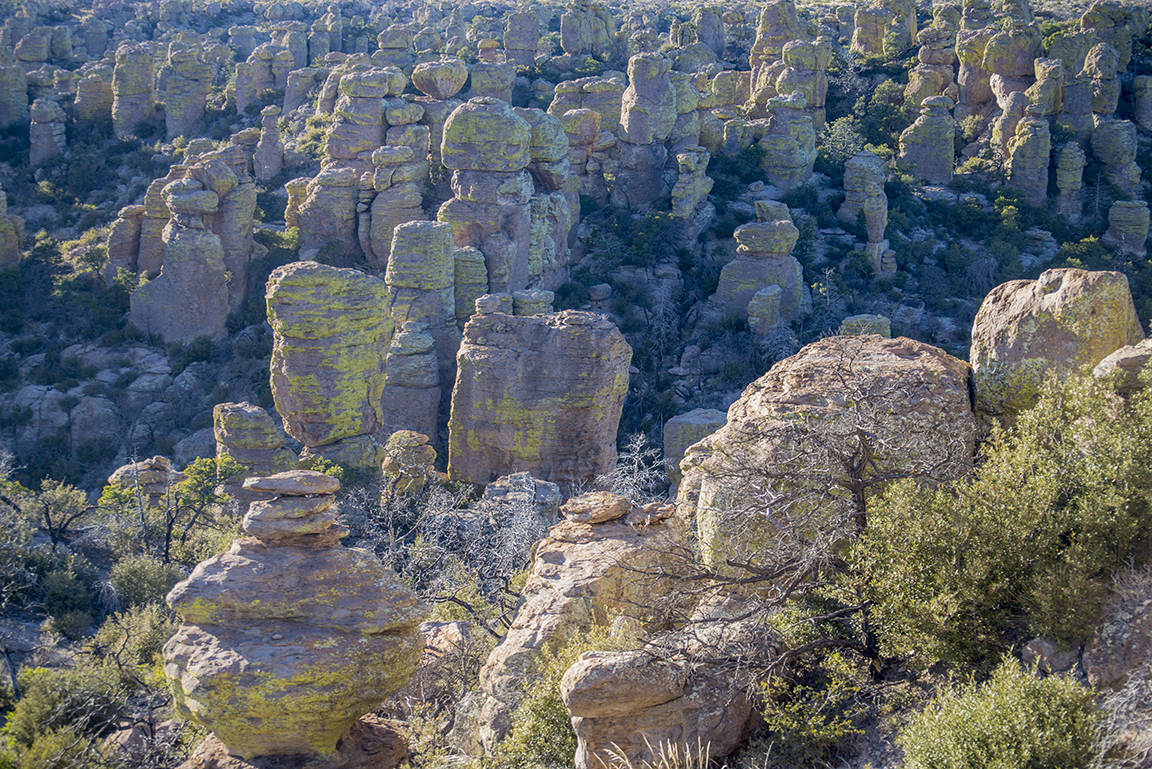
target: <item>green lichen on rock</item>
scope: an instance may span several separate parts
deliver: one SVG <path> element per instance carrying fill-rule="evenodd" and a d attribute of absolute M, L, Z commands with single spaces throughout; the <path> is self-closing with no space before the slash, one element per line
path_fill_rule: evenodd
<path fill-rule="evenodd" d="M 1034 404 L 1046 379 L 1096 365 L 1109 354 L 1123 346 L 1137 343 L 1144 337 L 1124 274 L 1113 272 L 1091 272 L 1075 269 L 1046 270 L 1036 281 L 1018 280 L 1000 285 L 987 295 L 974 321 L 971 352 L 977 411 L 985 417 L 1009 418 Z"/>
<path fill-rule="evenodd" d="M 287 432 L 307 446 L 316 447 L 350 437 L 375 433 L 380 428 L 380 397 L 385 378 L 385 355 L 393 330 L 386 283 L 354 270 L 335 268 L 312 262 L 296 262 L 277 269 L 269 279 L 266 297 L 269 321 L 275 334 L 271 366 L 271 385 L 278 412 L 284 417 Z"/>

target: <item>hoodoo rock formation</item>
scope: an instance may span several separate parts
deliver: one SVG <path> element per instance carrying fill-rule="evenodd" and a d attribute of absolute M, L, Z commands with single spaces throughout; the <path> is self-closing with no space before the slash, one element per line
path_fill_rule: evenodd
<path fill-rule="evenodd" d="M 631 350 L 616 326 L 599 315 L 569 310 L 558 314 L 515 316 L 503 311 L 475 314 L 467 324 L 457 360 L 458 369 L 449 428 L 449 477 L 486 484 L 500 476 L 523 471 L 567 487 L 590 481 L 612 469 L 616 460 L 616 433 L 628 381 Z"/>
<path fill-rule="evenodd" d="M 280 755 L 331 755 L 355 721 L 405 684 L 419 661 L 424 639 L 417 628 L 427 612 L 415 595 L 370 552 L 339 546 L 344 529 L 336 523 L 335 496 L 340 482 L 312 471 L 295 471 L 247 481 L 244 488 L 276 496 L 252 505 L 242 524 L 249 537 L 236 540 L 228 552 L 204 562 L 169 594 L 168 603 L 184 622 L 164 648 L 165 672 L 172 686 L 176 710 L 211 730 L 232 754 L 245 758 Z"/>

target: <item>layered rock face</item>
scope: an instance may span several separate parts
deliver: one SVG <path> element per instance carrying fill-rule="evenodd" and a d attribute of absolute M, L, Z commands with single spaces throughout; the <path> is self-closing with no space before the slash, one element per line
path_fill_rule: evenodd
<path fill-rule="evenodd" d="M 905 102 L 917 107 L 921 105 L 924 99 L 933 96 L 944 95 L 955 101 L 959 101 L 959 88 L 954 82 L 953 68 L 957 60 L 955 48 L 956 30 L 949 26 L 935 24 L 920 31 L 918 38 L 921 45 L 918 52 L 919 64 L 909 72 L 909 82 L 904 92 Z"/>
<path fill-rule="evenodd" d="M 164 456 L 156 456 L 149 459 L 128 464 L 117 469 L 108 479 L 108 483 L 127 489 L 139 489 L 146 507 L 163 507 L 170 501 L 173 487 L 187 478 L 187 475 L 172 468 L 171 461 Z"/>
<path fill-rule="evenodd" d="M 257 145 L 253 160 L 254 171 L 256 179 L 260 181 L 266 181 L 278 175 L 283 169 L 283 160 L 284 148 L 277 125 L 277 119 L 281 112 L 280 108 L 274 105 L 270 105 L 262 110 L 261 131 L 260 139 Z"/>
<path fill-rule="evenodd" d="M 1102 163 L 1105 176 L 1110 184 L 1129 194 L 1133 194 L 1140 183 L 1140 169 L 1135 160 L 1138 145 L 1136 124 L 1126 120 L 1105 119 L 1097 121 L 1091 136 L 1091 150 L 1096 159 Z"/>
<path fill-rule="evenodd" d="M 274 400 L 287 432 L 310 449 L 378 432 L 381 427 L 380 401 L 385 379 L 384 354 L 392 335 L 386 283 L 354 270 L 334 268 L 313 262 L 297 262 L 275 269 L 268 281 L 267 300 L 269 320 L 275 334 L 271 365 L 271 383 Z"/>
<path fill-rule="evenodd" d="M 611 10 L 603 5 L 592 0 L 579 0 L 561 16 L 560 29 L 560 42 L 564 53 L 574 55 L 592 55 L 598 57 L 603 57 L 611 53 L 615 43 L 616 31 L 616 20 Z"/>
<path fill-rule="evenodd" d="M 150 120 L 154 113 L 154 86 L 151 54 L 147 46 L 122 44 L 116 53 L 116 63 L 113 75 L 112 86 L 114 97 L 112 112 L 114 132 L 118 140 L 127 141 L 134 137 L 140 123 Z"/>
<path fill-rule="evenodd" d="M 866 451 L 872 464 L 863 477 L 895 471 L 955 479 L 970 471 L 977 427 L 969 399 L 970 366 L 935 347 L 904 338 L 888 339 L 877 336 L 832 337 L 810 344 L 795 355 L 780 362 L 748 388 L 728 412 L 728 422 L 722 429 L 689 449 L 681 465 L 685 476 L 678 493 L 679 514 L 695 514 L 704 562 L 722 568 L 728 559 L 760 558 L 786 537 L 821 535 L 837 540 L 852 535 L 855 523 L 837 517 L 852 509 L 849 480 L 835 453 Z M 856 428 L 863 421 L 872 436 L 865 447 L 857 441 Z"/>
<path fill-rule="evenodd" d="M 245 482 L 245 489 L 277 496 L 252 505 L 242 525 L 249 538 L 236 540 L 228 552 L 204 562 L 169 594 L 168 603 L 184 622 L 164 647 L 165 673 L 171 683 L 176 711 L 210 729 L 231 753 L 245 759 L 277 755 L 331 755 L 355 721 L 405 684 L 419 661 L 424 641 L 417 627 L 427 612 L 414 594 L 369 551 L 342 548 L 338 542 L 345 530 L 336 523 L 335 495 L 339 482 L 311 471 L 294 471 Z"/>
<path fill-rule="evenodd" d="M 825 102 L 828 86 L 826 71 L 831 61 L 834 50 L 833 46 L 829 40 L 822 38 L 812 43 L 797 40 L 787 43 L 782 50 L 782 59 L 785 67 L 776 80 L 775 86 L 778 94 L 785 95 L 799 92 L 806 102 L 805 112 L 811 117 L 814 130 L 819 131 L 825 125 Z"/>
<path fill-rule="evenodd" d="M 946 96 L 928 97 L 924 100 L 920 117 L 901 134 L 898 164 L 923 181 L 933 184 L 948 184 L 952 178 L 955 153 L 954 146 L 954 122 L 950 114 L 953 104 Z"/>
<path fill-rule="evenodd" d="M 1078 142 L 1070 141 L 1065 144 L 1058 154 L 1056 171 L 1059 193 L 1056 199 L 1056 209 L 1072 223 L 1079 222 L 1083 209 L 1080 193 L 1083 186 L 1083 170 L 1086 164 L 1085 153 Z"/>
<path fill-rule="evenodd" d="M 217 213 L 220 203 L 220 195 L 194 179 L 181 179 L 164 186 L 162 195 L 172 218 L 163 229 L 163 265 L 159 276 L 136 289 L 130 297 L 132 322 L 142 329 L 158 334 L 168 341 L 189 342 L 199 335 L 223 336 L 229 309 L 229 287 L 221 238 L 207 227 L 205 219 Z"/>
<path fill-rule="evenodd" d="M 524 471 L 566 487 L 592 479 L 611 470 L 616 460 L 615 436 L 628 383 L 631 349 L 613 323 L 591 313 L 567 311 L 556 314 L 513 316 L 500 311 L 475 315 L 464 328 L 464 339 L 457 357 L 457 374 L 449 425 L 449 477 L 484 484 L 509 473 Z"/>
<path fill-rule="evenodd" d="M 1111 352 L 1144 339 L 1125 276 L 1115 272 L 1091 272 L 1075 269 L 1046 270 L 1037 280 L 1014 280 L 996 287 L 987 295 L 973 323 L 971 357 L 977 411 L 983 417 L 1009 419 L 1034 404 L 1045 381 L 1084 366 L 1093 367 Z"/>
<path fill-rule="evenodd" d="M 610 612 L 635 614 L 669 592 L 671 579 L 641 576 L 661 564 L 668 569 L 668 554 L 687 544 L 683 525 L 672 514 L 672 507 L 654 505 L 636 509 L 624 497 L 598 492 L 569 500 L 560 510 L 565 519 L 550 529 L 548 536 L 536 545 L 531 574 L 522 591 L 524 600 L 509 631 L 488 658 L 480 674 L 480 690 L 461 704 L 452 741 L 471 754 L 489 750 L 511 730 L 511 714 L 523 695 L 523 685 L 531 670 L 532 662 L 549 640 L 608 621 Z"/>

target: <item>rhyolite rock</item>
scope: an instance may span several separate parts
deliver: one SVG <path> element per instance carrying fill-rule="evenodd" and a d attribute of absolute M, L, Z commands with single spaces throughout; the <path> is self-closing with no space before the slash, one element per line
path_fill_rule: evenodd
<path fill-rule="evenodd" d="M 165 673 L 171 683 L 176 711 L 210 729 L 231 753 L 245 759 L 278 755 L 330 756 L 355 721 L 405 684 L 419 661 L 424 639 L 417 628 L 427 612 L 416 596 L 370 552 L 338 545 L 345 530 L 336 521 L 335 480 L 311 471 L 295 471 L 245 481 L 246 490 L 277 495 L 270 500 L 253 502 L 242 524 L 249 538 L 237 539 L 227 552 L 203 562 L 168 595 L 169 606 L 181 616 L 182 625 L 164 647 Z"/>
<path fill-rule="evenodd" d="M 663 447 L 666 471 L 674 488 L 678 485 L 682 477 L 680 469 L 680 461 L 689 447 L 699 442 L 725 425 L 727 418 L 725 412 L 714 409 L 699 408 L 684 414 L 680 414 L 665 422 L 663 429 Z"/>
<path fill-rule="evenodd" d="M 34 101 L 31 108 L 30 145 L 29 156 L 31 165 L 41 165 L 50 158 L 67 151 L 65 124 L 66 114 L 59 104 L 52 100 L 40 98 Z"/>
<path fill-rule="evenodd" d="M 1108 214 L 1109 227 L 1102 240 L 1115 246 L 1122 252 L 1139 257 L 1146 256 L 1149 230 L 1149 211 L 1147 203 L 1141 199 L 1134 201 L 1118 201 L 1112 204 Z"/>
<path fill-rule="evenodd" d="M 625 498 L 603 493 L 595 498 L 579 497 L 566 503 L 560 510 L 566 519 L 551 528 L 548 536 L 536 545 L 530 575 L 522 591 L 523 601 L 510 629 L 489 656 L 480 674 L 480 689 L 462 702 L 451 742 L 471 755 L 489 750 L 511 730 L 511 714 L 523 696 L 523 686 L 532 674 L 534 662 L 550 640 L 606 622 L 610 612 L 628 614 L 666 594 L 674 582 L 667 576 L 642 576 L 659 565 L 666 566 L 667 554 L 686 543 L 684 525 L 672 515 L 672 506 L 633 507 Z M 583 511 L 588 519 L 599 523 L 577 522 L 566 518 L 569 511 Z M 609 509 L 614 517 L 605 521 Z"/>
<path fill-rule="evenodd" d="M 0 265 L 6 265 L 18 261 L 20 254 L 20 247 L 24 236 L 23 219 L 7 214 L 7 196 L 0 188 Z"/>
<path fill-rule="evenodd" d="M 611 471 L 616 459 L 615 435 L 628 382 L 631 349 L 613 323 L 593 313 L 567 311 L 556 314 L 515 316 L 502 313 L 476 314 L 464 328 L 464 339 L 457 357 L 457 374 L 449 425 L 449 476 L 454 479 L 485 483 L 512 472 L 529 471 L 536 477 L 568 487 Z"/>
<path fill-rule="evenodd" d="M 170 342 L 188 343 L 201 334 L 219 338 L 226 333 L 225 323 L 229 312 L 229 287 L 221 238 L 207 227 L 204 219 L 217 212 L 220 196 L 192 178 L 175 180 L 163 187 L 162 197 L 172 216 L 162 231 L 163 265 L 156 278 L 138 287 L 130 296 L 130 318 L 137 327 L 158 335 Z"/>
<path fill-rule="evenodd" d="M 1047 270 L 1036 280 L 1013 280 L 996 287 L 986 297 L 973 323 L 970 359 L 972 364 L 976 409 L 982 416 L 1009 419 L 1034 404 L 1044 383 L 1052 377 L 1070 373 L 1082 367 L 1092 367 L 1119 348 L 1139 342 L 1143 337 L 1126 278 L 1118 272 L 1092 272 L 1071 268 Z"/>
<path fill-rule="evenodd" d="M 778 188 L 789 190 L 806 183 L 811 179 L 816 156 L 815 133 L 811 116 L 806 113 L 807 102 L 800 93 L 769 98 L 764 106 L 770 116 L 768 127 L 758 145 L 766 150 L 760 164 L 770 182 Z"/>
<path fill-rule="evenodd" d="M 851 508 L 847 488 L 830 479 L 846 479 L 844 468 L 834 459 L 836 448 L 853 452 L 861 418 L 873 436 L 871 464 L 864 476 L 890 472 L 927 473 L 939 478 L 958 478 L 970 471 L 977 427 L 969 399 L 969 365 L 937 348 L 905 338 L 889 339 L 877 336 L 830 337 L 811 344 L 776 365 L 748 387 L 728 412 L 727 425 L 689 449 L 680 465 L 685 475 L 678 492 L 678 515 L 695 515 L 704 561 L 724 570 L 729 559 L 757 558 L 757 551 L 781 536 L 797 536 L 797 531 L 783 532 L 773 520 L 806 521 L 809 531 L 827 530 L 827 537 L 844 538 L 853 534 L 853 523 L 833 518 L 832 510 Z M 775 509 L 754 490 L 771 482 Z"/>
<path fill-rule="evenodd" d="M 1051 152 L 1051 141 L 1048 121 L 1040 118 L 1026 117 L 1017 122 L 1014 136 L 1008 144 L 1007 150 L 1010 158 L 1009 177 L 1012 186 L 1022 191 L 1029 204 L 1035 206 L 1043 206 L 1047 199 L 1049 157 Z"/>
<path fill-rule="evenodd" d="M 468 70 L 463 61 L 456 57 L 445 56 L 435 61 L 424 62 L 416 66 L 411 75 L 412 83 L 419 91 L 432 98 L 440 100 L 450 99 L 460 91 L 468 77 Z"/>
<path fill-rule="evenodd" d="M 944 95 L 926 98 L 922 105 L 921 113 L 917 120 L 900 135 L 898 165 L 923 181 L 934 184 L 948 184 L 952 178 L 955 153 L 954 146 L 954 123 L 950 112 L 954 103 Z"/>
<path fill-rule="evenodd" d="M 269 320 L 274 332 L 271 374 L 272 393 L 288 434 L 312 448 L 354 437 L 372 435 L 381 428 L 380 399 L 384 383 L 386 347 L 392 335 L 386 283 L 355 270 L 335 268 L 313 262 L 295 262 L 276 269 L 269 278 L 266 296 Z"/>

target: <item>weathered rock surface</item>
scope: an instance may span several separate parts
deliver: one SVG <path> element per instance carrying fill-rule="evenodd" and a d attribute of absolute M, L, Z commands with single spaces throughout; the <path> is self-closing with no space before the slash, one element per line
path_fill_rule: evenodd
<path fill-rule="evenodd" d="M 549 639 L 610 621 L 608 612 L 635 614 L 638 607 L 650 606 L 672 587 L 668 579 L 645 578 L 641 573 L 659 564 L 667 565 L 668 555 L 686 543 L 684 528 L 668 506 L 643 514 L 616 495 L 602 495 L 596 505 L 613 508 L 621 517 L 599 523 L 579 523 L 566 520 L 550 528 L 549 535 L 536 546 L 531 575 L 523 589 L 524 602 L 503 641 L 492 651 L 480 674 L 480 691 L 462 706 L 452 741 L 470 753 L 488 750 L 510 730 L 510 714 L 522 696 L 525 677 L 531 674 L 532 662 Z M 567 503 L 561 511 L 590 506 L 591 500 L 578 498 Z"/>
<path fill-rule="evenodd" d="M 611 470 L 616 460 L 615 436 L 628 381 L 631 349 L 613 323 L 591 313 L 567 311 L 549 315 L 513 316 L 502 313 L 477 314 L 467 323 L 457 360 L 458 369 L 449 425 L 449 475 L 454 479 L 485 483 L 513 472 L 529 471 L 536 477 L 566 486 L 590 480 Z"/>
<path fill-rule="evenodd" d="M 1057 269 L 1044 272 L 1037 280 L 1015 280 L 996 287 L 986 297 L 973 323 L 971 357 L 977 412 L 983 417 L 1010 418 L 1034 403 L 1044 382 L 1085 366 L 1092 367 L 1119 348 L 1142 341 L 1143 335 L 1125 276 L 1115 272 L 1092 272 L 1076 269 Z"/>
<path fill-rule="evenodd" d="M 699 408 L 684 414 L 678 415 L 667 421 L 663 428 L 663 449 L 666 470 L 674 488 L 678 485 L 682 477 L 680 462 L 688 448 L 714 433 L 726 424 L 727 417 L 725 412 L 714 409 L 705 409 Z"/>
<path fill-rule="evenodd" d="M 245 489 L 280 495 L 252 505 L 242 525 L 251 538 L 235 540 L 229 551 L 202 563 L 169 593 L 168 602 L 184 623 L 164 647 L 165 672 L 172 686 L 176 710 L 210 729 L 230 753 L 246 760 L 261 756 L 306 754 L 330 757 L 353 723 L 389 695 L 402 687 L 418 663 L 424 640 L 417 627 L 427 612 L 414 594 L 369 551 L 342 548 L 337 541 L 344 531 L 335 521 L 333 480 L 310 471 L 297 471 L 245 482 Z"/>
<path fill-rule="evenodd" d="M 195 751 L 178 769 L 393 769 L 406 759 L 409 743 L 403 723 L 390 721 L 371 715 L 365 715 L 355 722 L 337 744 L 336 750 L 328 759 L 319 759 L 313 754 L 256 758 L 250 761 L 234 756 L 218 738 L 211 734 L 198 745 Z"/>
<path fill-rule="evenodd" d="M 905 338 L 889 339 L 877 336 L 831 337 L 811 344 L 776 365 L 748 388 L 729 410 L 726 426 L 689 449 L 681 465 L 684 475 L 678 494 L 679 515 L 695 513 L 704 561 L 722 567 L 729 558 L 758 557 L 758 550 L 784 534 L 769 519 L 803 521 L 810 530 L 823 529 L 836 539 L 852 535 L 853 523 L 835 519 L 830 511 L 850 507 L 844 468 L 822 448 L 831 444 L 845 451 L 856 451 L 855 428 L 862 418 L 875 437 L 869 444 L 874 468 L 864 475 L 896 470 L 945 478 L 959 478 L 971 469 L 976 427 L 969 398 L 970 366 L 937 348 Z M 757 494 L 766 484 L 772 484 L 774 504 Z M 810 478 L 830 479 L 831 490 L 820 481 L 805 481 Z"/>
<path fill-rule="evenodd" d="M 1122 347 L 1105 357 L 1093 370 L 1093 375 L 1099 379 L 1115 377 L 1114 386 L 1119 393 L 1127 394 L 1143 389 L 1146 385 L 1142 378 L 1148 364 L 1152 359 L 1152 339 L 1145 339 L 1136 344 Z"/>
<path fill-rule="evenodd" d="M 263 408 L 247 402 L 217 404 L 213 410 L 213 428 L 218 457 L 228 456 L 242 466 L 249 476 L 265 476 L 295 469 L 297 461 L 295 454 L 284 445 L 283 439 L 271 417 Z"/>
<path fill-rule="evenodd" d="M 385 378 L 385 351 L 392 334 L 386 283 L 354 270 L 334 268 L 312 262 L 297 262 L 275 269 L 268 282 L 267 299 L 269 320 L 275 333 L 271 367 L 272 389 L 278 412 L 283 416 L 287 433 L 311 448 L 345 439 L 375 434 L 381 427 L 380 400 Z"/>

